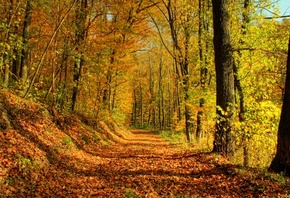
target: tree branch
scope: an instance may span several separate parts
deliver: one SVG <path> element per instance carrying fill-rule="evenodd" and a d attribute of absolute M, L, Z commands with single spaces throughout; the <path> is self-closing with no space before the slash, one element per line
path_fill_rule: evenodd
<path fill-rule="evenodd" d="M 272 19 L 285 18 L 290 18 L 290 15 L 282 15 L 282 16 L 268 17 L 264 17 L 264 19 Z"/>
<path fill-rule="evenodd" d="M 161 31 L 156 21 L 153 16 L 152 16 L 150 12 L 148 12 L 148 13 L 154 24 L 157 29 L 159 37 L 160 37 L 161 41 L 165 48 L 171 56 L 175 59 L 175 57 L 171 51 L 170 51 L 165 42 L 161 33 Z"/>

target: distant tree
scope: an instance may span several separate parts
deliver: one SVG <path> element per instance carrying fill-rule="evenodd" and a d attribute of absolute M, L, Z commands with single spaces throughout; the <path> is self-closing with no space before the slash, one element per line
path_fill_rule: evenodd
<path fill-rule="evenodd" d="M 200 70 L 200 82 L 199 82 L 202 92 L 204 93 L 206 92 L 208 76 L 208 64 L 209 66 L 208 57 L 208 53 L 209 43 L 211 39 L 208 38 L 209 26 L 209 17 L 207 11 L 208 11 L 210 6 L 209 7 L 210 2 L 209 0 L 203 1 L 205 0 L 199 0 L 198 14 L 199 18 L 198 39 L 199 50 Z M 196 129 L 196 140 L 199 141 L 199 139 L 205 135 L 204 126 L 204 121 L 203 117 L 205 117 L 205 104 L 206 100 L 203 94 L 202 95 L 199 100 L 199 109 L 197 114 L 196 123 L 197 124 Z M 205 44 L 202 44 L 204 40 Z"/>
<path fill-rule="evenodd" d="M 232 123 L 234 116 L 235 97 L 234 92 L 234 72 L 233 68 L 234 62 L 232 54 L 232 49 L 229 29 L 229 25 L 228 0 L 212 0 L 213 8 L 214 43 L 215 59 L 216 81 L 216 98 L 217 112 L 216 130 L 214 140 L 214 145 L 213 152 L 217 152 L 225 155 L 229 157 L 233 156 L 234 152 L 234 140 L 232 132 Z"/>
<path fill-rule="evenodd" d="M 176 66 L 176 73 L 178 77 L 182 84 L 183 98 L 184 103 L 185 131 L 186 136 L 188 142 L 191 142 L 193 138 L 193 120 L 191 115 L 192 113 L 189 106 L 189 96 L 190 83 L 189 78 L 190 74 L 190 41 L 192 34 L 191 26 L 190 22 L 195 14 L 190 9 L 186 10 L 186 9 L 191 7 L 187 6 L 189 2 L 184 5 L 182 5 L 185 10 L 181 10 L 181 6 L 176 1 L 170 0 L 162 0 L 163 6 L 157 5 L 157 7 L 162 14 L 166 18 L 167 24 L 168 22 L 172 43 L 172 51 L 167 48 L 164 39 L 161 35 L 160 29 L 155 19 L 151 17 L 153 21 L 159 32 L 162 41 L 167 50 L 173 58 Z M 184 14 L 181 16 L 177 15 L 180 13 Z M 177 9 L 180 9 L 181 11 L 177 12 Z"/>
<path fill-rule="evenodd" d="M 287 175 L 290 176 L 290 126 L 290 40 L 289 38 L 288 50 L 287 69 L 286 76 L 286 80 L 284 92 L 283 104 L 278 131 L 278 135 L 277 148 L 276 154 L 270 166 L 270 170 L 272 170 L 278 173 L 283 172 Z"/>

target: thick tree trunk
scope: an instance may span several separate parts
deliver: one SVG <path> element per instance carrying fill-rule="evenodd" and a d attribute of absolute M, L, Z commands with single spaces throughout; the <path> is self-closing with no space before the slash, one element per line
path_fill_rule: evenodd
<path fill-rule="evenodd" d="M 289 38 L 288 51 L 287 68 L 286 77 L 285 90 L 282 109 L 279 126 L 278 131 L 278 141 L 276 154 L 270 166 L 270 170 L 272 170 L 278 173 L 282 172 L 286 174 L 288 176 L 290 176 L 290 40 Z"/>
<path fill-rule="evenodd" d="M 232 48 L 230 40 L 229 24 L 229 20 L 228 5 L 227 0 L 212 0 L 213 8 L 214 39 L 215 62 L 216 78 L 216 98 L 217 112 L 216 131 L 214 139 L 214 145 L 213 152 L 218 152 L 227 156 L 231 158 L 234 154 L 234 137 L 232 133 L 232 124 L 234 117 L 235 96 L 234 95 L 234 74 L 233 67 L 234 61 L 232 55 Z"/>
<path fill-rule="evenodd" d="M 29 0 L 27 0 L 26 4 L 26 8 L 24 22 L 22 38 L 23 40 L 23 47 L 21 55 L 21 61 L 20 65 L 21 71 L 21 81 L 24 85 L 26 81 L 28 76 L 28 56 L 29 54 L 28 43 L 30 35 L 30 27 L 32 16 L 32 8 L 31 1 Z"/>

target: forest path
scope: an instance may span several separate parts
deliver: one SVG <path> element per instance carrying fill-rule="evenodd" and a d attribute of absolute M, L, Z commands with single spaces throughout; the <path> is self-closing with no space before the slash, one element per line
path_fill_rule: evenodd
<path fill-rule="evenodd" d="M 186 152 L 184 148 L 173 145 L 168 142 L 163 140 L 160 136 L 146 130 L 132 130 L 133 136 L 126 139 L 124 143 L 108 146 L 95 152 L 97 156 L 101 157 L 102 164 L 93 170 L 78 173 L 78 178 L 82 178 L 83 182 L 87 187 L 76 186 L 74 191 L 77 193 L 86 190 L 89 196 L 104 197 L 179 197 L 183 196 L 188 197 L 192 197 L 192 195 L 208 195 L 208 187 L 212 186 L 208 179 L 201 178 L 203 174 L 207 174 L 213 181 L 215 177 L 210 176 L 211 169 L 215 167 L 213 164 L 207 164 L 206 159 L 202 154 L 194 154 Z M 214 193 L 224 193 L 225 188 L 220 188 Z"/>
<path fill-rule="evenodd" d="M 207 153 L 194 153 L 187 150 L 179 145 L 173 145 L 166 141 L 157 135 L 145 130 L 132 130 L 133 134 L 121 143 L 116 143 L 112 145 L 102 146 L 98 146 L 89 152 L 84 149 L 82 152 L 82 159 L 78 156 L 74 159 L 67 160 L 65 155 L 61 156 L 60 160 L 40 175 L 38 173 L 38 182 L 30 185 L 22 191 L 18 193 L 19 197 L 108 197 L 112 198 L 119 197 L 149 197 L 153 198 L 158 197 L 283 197 L 288 193 L 284 191 L 290 188 L 283 185 L 277 181 L 273 182 L 271 176 L 267 177 L 259 172 L 244 170 L 236 166 L 230 164 L 224 159 L 215 154 Z"/>
<path fill-rule="evenodd" d="M 78 197 L 242 197 L 255 197 L 269 195 L 268 193 L 277 195 L 281 190 L 281 188 L 276 188 L 264 178 L 255 181 L 252 175 L 245 175 L 236 167 L 218 159 L 216 155 L 208 153 L 191 153 L 178 146 L 170 144 L 157 135 L 145 130 L 133 130 L 134 135 L 125 141 L 125 143 L 107 146 L 97 150 L 95 154 L 98 157 L 99 165 L 94 165 L 83 170 L 72 171 L 64 177 L 60 175 L 57 180 L 60 185 L 55 185 L 55 196 Z"/>
<path fill-rule="evenodd" d="M 191 152 L 180 145 L 174 145 L 164 140 L 158 135 L 145 130 L 133 130 L 132 133 L 110 124 L 111 128 L 103 122 L 99 122 L 99 131 L 81 122 L 74 116 L 52 118 L 49 112 L 39 105 L 28 103 L 10 94 L 2 95 L 5 99 L 3 103 L 9 117 L 5 116 L 4 123 L 12 127 L 0 132 L 0 198 L 13 197 L 21 198 L 25 197 L 68 197 L 96 197 L 116 198 L 121 197 L 236 197 L 289 197 L 290 189 L 290 181 L 279 175 L 270 174 L 260 169 L 246 169 L 231 164 L 225 159 L 216 154 Z"/>

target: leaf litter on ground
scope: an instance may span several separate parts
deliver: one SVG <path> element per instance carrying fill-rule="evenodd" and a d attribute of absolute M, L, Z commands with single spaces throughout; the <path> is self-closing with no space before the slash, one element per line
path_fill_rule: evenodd
<path fill-rule="evenodd" d="M 0 132 L 0 197 L 144 197 L 289 197 L 290 191 L 290 183 L 288 178 L 259 169 L 244 168 L 230 163 L 227 159 L 213 153 L 193 152 L 172 144 L 164 140 L 158 135 L 146 130 L 133 130 L 129 132 L 116 126 L 110 128 L 103 122 L 98 130 L 85 125 L 78 117 L 68 117 L 74 121 L 67 121 L 65 117 L 56 123 L 43 108 L 34 104 L 27 104 L 19 99 L 1 94 L 5 98 L 4 104 L 7 109 L 13 128 L 6 129 Z M 98 142 L 89 140 L 94 139 L 98 135 Z M 24 110 L 29 108 L 29 114 Z"/>

